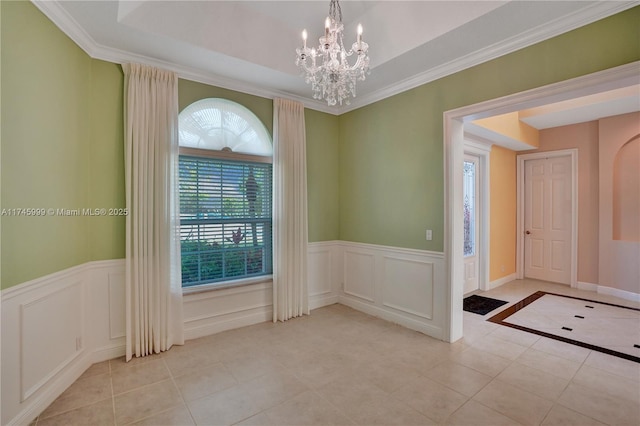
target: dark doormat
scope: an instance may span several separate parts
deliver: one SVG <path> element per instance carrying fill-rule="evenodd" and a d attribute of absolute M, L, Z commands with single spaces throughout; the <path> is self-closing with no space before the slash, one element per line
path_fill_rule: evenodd
<path fill-rule="evenodd" d="M 463 299 L 463 310 L 469 312 L 481 315 L 485 315 L 490 312 L 503 305 L 509 302 L 500 300 L 476 295 L 472 295 Z"/>

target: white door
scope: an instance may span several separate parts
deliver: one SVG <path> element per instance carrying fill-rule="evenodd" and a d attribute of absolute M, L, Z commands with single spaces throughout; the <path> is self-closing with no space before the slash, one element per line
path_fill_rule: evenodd
<path fill-rule="evenodd" d="M 566 284 L 570 284 L 571 272 L 572 188 L 572 165 L 571 156 L 566 156 L 526 160 L 525 165 L 524 234 L 524 273 L 526 277 Z"/>
<path fill-rule="evenodd" d="M 463 178 L 463 202 L 464 214 L 463 218 L 464 230 L 464 293 L 466 294 L 478 289 L 479 277 L 479 256 L 478 252 L 479 232 L 479 176 L 479 158 L 465 153 L 464 159 Z"/>

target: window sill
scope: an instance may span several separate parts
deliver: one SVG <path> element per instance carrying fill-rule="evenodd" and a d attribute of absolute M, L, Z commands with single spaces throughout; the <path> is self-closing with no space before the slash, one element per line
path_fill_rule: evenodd
<path fill-rule="evenodd" d="M 264 283 L 272 281 L 273 277 L 272 275 L 263 275 L 255 277 L 246 278 L 215 283 L 199 285 L 197 286 L 182 288 L 183 295 L 188 295 L 212 291 L 220 290 Z"/>

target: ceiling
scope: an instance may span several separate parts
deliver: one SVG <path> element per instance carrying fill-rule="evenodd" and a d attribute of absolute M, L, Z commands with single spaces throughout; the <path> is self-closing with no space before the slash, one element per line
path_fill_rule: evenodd
<path fill-rule="evenodd" d="M 34 0 L 34 4 L 92 57 L 119 63 L 140 62 L 176 71 L 181 77 L 265 97 L 284 96 L 302 101 L 306 107 L 337 114 L 357 108 L 598 20 L 637 5 L 635 1 L 341 1 L 345 29 L 345 45 L 355 41 L 356 27 L 360 22 L 364 28 L 363 39 L 370 45 L 371 75 L 357 85 L 358 96 L 347 106 L 329 107 L 323 102 L 312 99 L 311 89 L 304 81 L 295 65 L 295 50 L 301 43 L 301 30 L 308 29 L 310 41 L 321 35 L 330 1 L 67 1 Z"/>

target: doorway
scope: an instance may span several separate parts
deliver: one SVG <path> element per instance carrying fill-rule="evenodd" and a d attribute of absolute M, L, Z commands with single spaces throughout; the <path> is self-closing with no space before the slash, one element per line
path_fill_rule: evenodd
<path fill-rule="evenodd" d="M 445 112 L 443 117 L 445 170 L 444 175 L 445 192 L 444 231 L 445 280 L 446 294 L 446 311 L 444 329 L 444 339 L 451 342 L 458 340 L 463 334 L 462 298 L 464 293 L 463 272 L 464 267 L 463 248 L 463 237 L 462 174 L 460 170 L 464 156 L 465 124 L 474 120 L 556 102 L 580 97 L 637 84 L 637 70 L 638 62 L 634 62 L 614 68 L 510 95 L 451 110 Z M 573 262 L 572 275 L 577 278 L 577 262 Z M 521 232 L 517 232 L 519 246 L 522 242 Z M 517 266 L 522 265 L 518 255 Z"/>
<path fill-rule="evenodd" d="M 569 285 L 573 287 L 577 286 L 577 149 L 564 150 L 519 155 L 517 164 L 518 186 L 517 261 L 517 278 L 532 278 Z"/>

